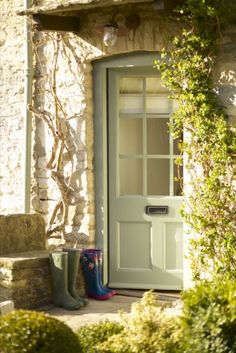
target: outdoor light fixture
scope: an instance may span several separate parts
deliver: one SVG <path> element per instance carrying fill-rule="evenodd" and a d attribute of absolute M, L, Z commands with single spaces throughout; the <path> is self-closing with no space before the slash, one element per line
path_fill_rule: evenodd
<path fill-rule="evenodd" d="M 105 46 L 114 46 L 116 43 L 118 35 L 119 36 L 127 36 L 130 32 L 132 30 L 134 31 L 139 27 L 140 23 L 140 17 L 136 14 L 129 14 L 125 16 L 120 13 L 117 13 L 112 16 L 111 22 L 106 24 L 102 26 L 102 29 L 100 25 L 96 27 L 96 31 L 103 34 L 103 42 Z"/>
<path fill-rule="evenodd" d="M 103 41 L 103 42 L 105 45 L 106 46 L 114 46 L 117 40 L 117 36 L 118 30 L 119 28 L 117 24 L 108 24 L 104 26 Z"/>

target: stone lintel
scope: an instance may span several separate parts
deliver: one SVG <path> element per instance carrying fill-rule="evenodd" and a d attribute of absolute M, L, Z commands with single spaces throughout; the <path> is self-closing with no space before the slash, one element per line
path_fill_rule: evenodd
<path fill-rule="evenodd" d="M 124 5 L 129 4 L 133 4 L 135 5 L 139 3 L 152 3 L 155 1 L 153 0 L 81 0 L 83 1 L 79 1 L 67 2 L 67 4 L 55 4 L 44 6 L 34 6 L 27 10 L 22 11 L 18 12 L 18 15 L 31 15 L 43 13 L 46 14 L 56 14 L 66 12 L 66 13 L 75 11 L 88 10 L 96 8 L 100 8 L 110 6 Z"/>

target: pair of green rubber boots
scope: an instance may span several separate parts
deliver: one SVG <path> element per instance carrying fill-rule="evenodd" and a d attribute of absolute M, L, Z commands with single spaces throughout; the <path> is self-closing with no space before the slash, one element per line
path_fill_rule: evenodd
<path fill-rule="evenodd" d="M 84 306 L 88 304 L 87 300 L 78 295 L 76 287 L 76 279 L 77 277 L 80 259 L 80 250 L 72 248 L 70 249 L 65 248 L 61 251 L 54 251 L 49 254 L 50 267 L 52 279 L 53 295 L 53 299 L 54 305 L 64 308 L 68 310 L 77 310 Z"/>

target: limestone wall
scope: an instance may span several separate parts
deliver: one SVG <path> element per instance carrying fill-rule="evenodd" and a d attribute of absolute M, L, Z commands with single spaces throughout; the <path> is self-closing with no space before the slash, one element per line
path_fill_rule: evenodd
<path fill-rule="evenodd" d="M 236 26 L 231 26 L 225 31 L 223 36 L 221 48 L 218 59 L 214 75 L 214 83 L 220 100 L 222 104 L 227 110 L 231 124 L 236 124 Z"/>
<path fill-rule="evenodd" d="M 93 30 L 100 24 L 110 20 L 112 12 L 110 9 L 101 13 L 91 11 L 82 14 L 80 20 L 83 25 L 79 34 L 61 34 L 57 39 L 60 44 L 57 72 L 57 94 L 67 118 L 67 127 L 69 131 L 67 142 L 68 154 L 64 156 L 64 173 L 74 190 L 76 205 L 69 207 L 69 222 L 66 228 L 65 238 L 73 244 L 77 242 L 91 244 L 95 241 L 95 205 L 93 160 L 94 156 L 93 145 L 93 87 L 92 64 L 93 60 L 113 55 L 138 51 L 161 51 L 173 27 L 170 22 L 160 19 L 143 5 L 136 9 L 141 19 L 141 24 L 135 33 L 130 31 L 129 35 L 118 37 L 116 46 L 108 48 L 102 42 L 102 35 Z M 47 162 L 50 158 L 52 145 L 52 137 L 42 120 L 37 119 L 34 140 L 34 182 L 32 203 L 35 211 L 39 212 L 45 215 L 49 214 L 55 205 L 58 195 L 55 184 L 46 168 Z M 53 112 L 52 100 L 49 93 L 48 80 L 42 80 L 43 76 L 49 78 L 55 52 L 56 33 L 49 36 L 40 34 L 36 43 L 38 55 L 38 63 L 36 71 L 35 92 L 35 107 L 40 111 Z M 48 93 L 40 95 L 43 91 Z"/>
<path fill-rule="evenodd" d="M 111 20 L 112 8 L 103 8 L 102 12 L 93 10 L 78 14 L 81 25 L 81 31 L 76 34 L 70 33 L 58 35 L 54 33 L 38 34 L 36 38 L 37 55 L 35 59 L 34 104 L 37 109 L 45 110 L 54 114 L 54 110 L 47 81 L 53 61 L 54 52 L 52 37 L 60 43 L 57 70 L 57 92 L 65 114 L 67 118 L 66 129 L 68 129 L 67 140 L 67 152 L 63 156 L 63 167 L 65 179 L 72 187 L 75 204 L 69 207 L 69 221 L 66 227 L 65 238 L 71 245 L 87 243 L 93 244 L 95 237 L 95 205 L 93 160 L 94 156 L 93 135 L 93 87 L 92 64 L 93 60 L 118 54 L 139 51 L 151 51 L 158 52 L 169 42 L 170 34 L 174 32 L 174 27 L 172 23 L 160 17 L 153 10 L 149 11 L 144 5 L 135 6 L 135 10 L 141 17 L 141 26 L 135 31 L 126 36 L 119 37 L 116 46 L 109 48 L 105 47 L 102 42 L 102 36 L 93 29 Z M 23 182 L 23 118 L 24 104 L 23 100 L 24 88 L 24 47 L 23 18 L 15 15 L 15 11 L 22 7 L 21 1 L 13 0 L 1 0 L 2 14 L 0 43 L 1 57 L 1 107 L 0 130 L 1 137 L 0 162 L 0 213 L 22 212 L 23 202 L 22 188 Z M 42 119 L 34 117 L 32 138 L 33 142 L 32 159 L 33 163 L 32 180 L 32 210 L 41 213 L 47 220 L 58 199 L 60 193 L 47 168 L 53 146 L 51 134 Z M 215 83 L 221 101 L 227 108 L 232 122 L 236 117 L 236 60 L 236 27 L 228 29 L 223 39 L 222 50 L 215 73 Z M 41 1 L 34 1 L 35 5 L 42 5 Z M 124 12 L 124 8 L 117 6 L 117 10 Z M 131 9 L 130 5 L 126 5 L 125 11 Z M 54 2 L 47 0 L 50 5 Z"/>
<path fill-rule="evenodd" d="M 23 18 L 16 15 L 16 11 L 23 9 L 23 0 L 1 0 L 0 7 L 1 14 L 0 25 L 0 119 L 0 213 L 14 213 L 23 211 L 23 148 L 24 144 L 23 125 L 24 103 L 24 64 L 25 48 Z"/>

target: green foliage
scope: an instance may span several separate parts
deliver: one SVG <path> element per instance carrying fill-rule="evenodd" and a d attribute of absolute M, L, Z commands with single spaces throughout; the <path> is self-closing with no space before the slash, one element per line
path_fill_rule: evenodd
<path fill-rule="evenodd" d="M 182 296 L 183 308 L 179 317 L 172 316 L 168 316 L 160 306 L 157 301 L 157 296 L 152 292 L 146 292 L 141 300 L 133 304 L 129 315 L 124 313 L 121 317 L 122 324 L 111 322 L 104 322 L 83 327 L 78 332 L 78 336 L 84 353 L 236 353 L 236 282 L 229 279 L 223 279 L 219 277 L 210 282 L 205 280 L 196 285 L 195 287 L 184 292 Z"/>
<path fill-rule="evenodd" d="M 186 206 L 182 212 L 186 222 L 197 236 L 191 240 L 191 251 L 192 268 L 195 275 L 195 279 L 199 279 L 201 273 L 208 272 L 210 265 L 214 273 L 229 274 L 232 278 L 236 278 L 236 194 L 235 186 L 236 166 L 236 128 L 227 124 L 227 116 L 220 104 L 213 89 L 212 76 L 215 60 L 223 26 L 235 16 L 236 2 L 227 2 L 223 0 L 186 0 L 183 6 L 177 9 L 177 17 L 183 28 L 180 36 L 173 39 L 173 50 L 167 54 L 164 50 L 161 59 L 155 62 L 157 68 L 161 70 L 164 85 L 170 89 L 173 93 L 172 97 L 177 101 L 179 107 L 173 117 L 173 125 L 172 130 L 175 137 L 181 136 L 183 130 L 186 137 L 181 146 L 186 157 L 186 170 L 190 171 L 191 178 L 189 188 L 191 192 L 186 198 Z"/>
<path fill-rule="evenodd" d="M 94 353 L 98 352 L 97 348 L 95 347 L 100 343 L 102 343 L 106 341 L 109 337 L 119 333 L 122 331 L 123 327 L 120 323 L 116 322 L 114 322 L 104 321 L 97 324 L 87 325 L 80 328 L 77 333 L 83 353 Z"/>
<path fill-rule="evenodd" d="M 216 279 L 212 282 L 207 281 L 203 281 L 191 289 L 185 292 L 183 296 L 183 311 L 181 319 L 181 325 L 183 333 L 182 342 L 182 351 L 186 353 L 236 353 L 236 281 L 224 280 L 220 279 Z"/>
<path fill-rule="evenodd" d="M 111 336 L 107 341 L 99 345 L 97 352 L 102 353 L 173 353 L 178 352 L 178 324 L 177 320 L 166 316 L 158 304 L 155 294 L 151 292 L 146 292 L 140 302 L 133 303 L 130 314 L 124 314 L 123 319 L 124 329 L 119 334 Z"/>
<path fill-rule="evenodd" d="M 45 314 L 33 311 L 23 310 L 17 310 L 0 318 L 0 352 L 3 353 L 80 353 L 81 349 L 76 335 L 70 328 L 60 321 Z"/>

